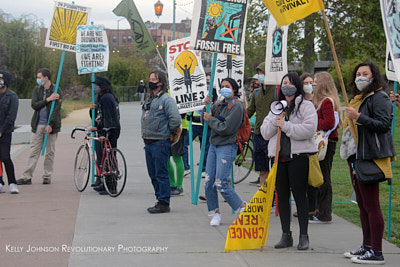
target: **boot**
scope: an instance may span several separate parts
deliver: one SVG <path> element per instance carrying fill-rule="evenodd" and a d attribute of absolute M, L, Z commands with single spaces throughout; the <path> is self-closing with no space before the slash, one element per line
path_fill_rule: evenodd
<path fill-rule="evenodd" d="M 282 233 L 282 235 L 281 239 L 275 246 L 276 249 L 284 248 L 293 246 L 293 242 L 292 233 L 291 231 L 288 233 Z"/>
<path fill-rule="evenodd" d="M 91 187 L 96 187 L 100 185 L 101 185 L 101 181 L 100 177 L 95 176 L 96 178 L 95 183 L 91 184 Z"/>
<path fill-rule="evenodd" d="M 309 240 L 308 235 L 300 235 L 299 239 L 299 243 L 297 247 L 298 250 L 307 250 L 309 247 Z"/>

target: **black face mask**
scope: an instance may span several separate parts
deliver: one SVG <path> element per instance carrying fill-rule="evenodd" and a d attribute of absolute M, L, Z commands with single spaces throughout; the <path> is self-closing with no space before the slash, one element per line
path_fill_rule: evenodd
<path fill-rule="evenodd" d="M 149 88 L 150 90 L 154 90 L 157 89 L 157 83 L 149 82 Z"/>

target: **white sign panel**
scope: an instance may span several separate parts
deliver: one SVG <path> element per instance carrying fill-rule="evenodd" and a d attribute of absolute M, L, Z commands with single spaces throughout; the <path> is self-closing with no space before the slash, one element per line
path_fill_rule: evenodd
<path fill-rule="evenodd" d="M 167 59 L 168 75 L 171 95 L 176 101 L 180 114 L 198 110 L 204 108 L 204 100 L 207 94 L 207 85 L 206 78 L 201 59 L 201 51 L 189 50 L 190 42 L 190 37 L 168 42 L 167 52 L 168 51 Z"/>
<path fill-rule="evenodd" d="M 108 70 L 109 56 L 109 48 L 107 36 L 105 27 L 102 25 L 82 25 L 77 27 L 76 52 L 76 60 L 77 64 L 78 74 L 85 74 L 97 72 L 103 72 Z"/>
<path fill-rule="evenodd" d="M 216 68 L 214 79 L 214 84 L 216 84 L 216 90 L 219 97 L 220 95 L 221 85 L 223 78 L 232 78 L 238 83 L 239 87 L 240 99 L 243 100 L 244 98 L 243 82 L 244 78 L 244 73 L 245 57 L 241 56 L 236 56 L 218 53 L 217 57 Z"/>
<path fill-rule="evenodd" d="M 88 24 L 91 8 L 84 7 L 72 4 L 59 2 L 56 1 L 50 26 L 49 25 L 48 29 L 45 42 L 45 47 L 62 50 L 66 51 L 75 52 L 76 48 L 76 41 L 77 25 L 84 25 Z"/>
<path fill-rule="evenodd" d="M 389 47 L 388 48 L 388 44 L 386 47 L 386 62 L 385 67 L 387 79 L 391 81 L 398 81 L 396 75 L 392 58 Z"/>
<path fill-rule="evenodd" d="M 273 16 L 269 16 L 269 23 L 267 37 L 266 55 L 265 74 L 265 80 L 264 84 L 268 84 L 275 85 L 280 84 L 283 76 L 288 73 L 287 58 L 287 46 L 288 26 L 284 26 L 279 28 Z"/>

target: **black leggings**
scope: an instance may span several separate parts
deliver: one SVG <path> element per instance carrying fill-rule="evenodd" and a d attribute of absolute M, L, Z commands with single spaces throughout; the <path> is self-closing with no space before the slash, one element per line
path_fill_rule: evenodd
<path fill-rule="evenodd" d="M 10 133 L 4 133 L 0 138 L 0 161 L 4 164 L 8 179 L 8 184 L 12 183 L 16 184 L 14 167 L 10 154 L 11 142 L 11 138 L 12 134 Z M 4 182 L 1 178 L 0 183 L 4 185 Z"/>
<path fill-rule="evenodd" d="M 308 187 L 308 179 L 309 165 L 308 156 L 304 155 L 301 155 L 288 162 L 279 162 L 277 170 L 276 189 L 278 197 L 278 206 L 282 230 L 285 234 L 290 232 L 290 192 L 292 191 L 296 205 L 300 230 L 300 234 L 304 235 L 308 234 L 308 217 L 309 209 L 306 194 Z"/>

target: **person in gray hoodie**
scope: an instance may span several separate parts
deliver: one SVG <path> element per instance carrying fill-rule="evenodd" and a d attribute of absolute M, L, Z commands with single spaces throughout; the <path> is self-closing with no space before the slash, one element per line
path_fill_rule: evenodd
<path fill-rule="evenodd" d="M 236 140 L 238 131 L 244 122 L 244 109 L 243 105 L 238 99 L 239 87 L 235 80 L 230 78 L 222 79 L 221 88 L 221 95 L 225 98 L 221 102 L 215 103 L 212 107 L 210 113 L 204 112 L 203 118 L 208 124 L 211 130 L 210 141 L 210 145 L 207 158 L 205 184 L 205 190 L 208 209 L 212 216 L 210 226 L 216 226 L 220 225 L 221 219 L 218 200 L 218 191 L 233 209 L 241 212 L 245 209 L 246 205 L 228 183 L 232 164 L 237 154 L 237 149 Z"/>
<path fill-rule="evenodd" d="M 280 142 L 279 160 L 277 169 L 276 180 L 276 189 L 278 197 L 278 203 L 282 232 L 283 232 L 281 240 L 275 246 L 276 249 L 290 247 L 294 244 L 290 228 L 290 203 L 289 198 L 292 191 L 297 208 L 300 231 L 299 243 L 297 247 L 298 250 L 305 250 L 309 248 L 308 227 L 308 215 L 309 209 L 306 194 L 308 186 L 309 161 L 308 154 L 314 154 L 318 151 L 314 138 L 318 122 L 317 114 L 314 106 L 311 101 L 304 100 L 303 86 L 298 75 L 294 73 L 288 73 L 283 77 L 278 98 L 279 101 L 287 101 L 287 108 L 283 114 L 276 115 L 271 112 L 265 118 L 261 127 L 261 134 L 265 140 L 269 140 L 268 151 L 269 157 L 274 157 L 277 141 L 278 126 L 282 131 Z"/>

